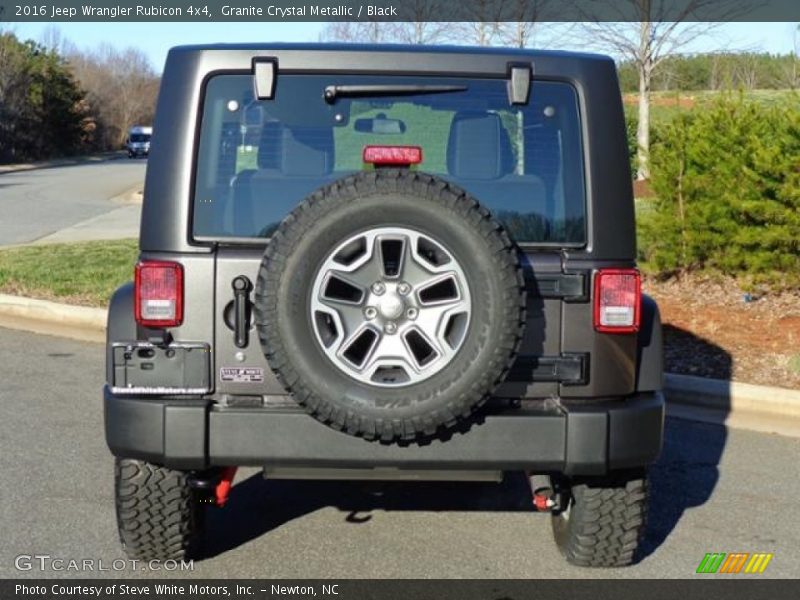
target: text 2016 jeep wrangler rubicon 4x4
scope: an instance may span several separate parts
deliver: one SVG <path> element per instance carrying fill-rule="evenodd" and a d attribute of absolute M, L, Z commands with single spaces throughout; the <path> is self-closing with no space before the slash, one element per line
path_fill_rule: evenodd
<path fill-rule="evenodd" d="M 116 459 L 116 499 L 119 533 L 128 554 L 140 558 L 180 558 L 194 552 L 208 503 L 224 504 L 237 465 L 262 466 L 267 477 L 471 479 L 516 470 L 529 473 L 535 507 L 551 512 L 555 540 L 569 562 L 593 567 L 630 564 L 642 537 L 647 503 L 646 469 L 661 449 L 663 426 L 661 327 L 656 303 L 642 294 L 635 259 L 634 207 L 622 107 L 614 63 L 607 57 L 567 53 L 389 46 L 237 45 L 176 48 L 170 52 L 163 77 L 147 174 L 135 281 L 119 288 L 110 303 L 104 410 L 107 442 Z"/>

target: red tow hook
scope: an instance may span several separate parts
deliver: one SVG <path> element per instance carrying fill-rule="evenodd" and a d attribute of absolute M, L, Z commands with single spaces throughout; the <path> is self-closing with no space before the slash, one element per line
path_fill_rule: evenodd
<path fill-rule="evenodd" d="M 533 504 L 537 511 L 544 512 L 551 510 L 555 503 L 550 497 L 540 494 L 533 494 Z"/>
<path fill-rule="evenodd" d="M 542 512 L 551 511 L 556 504 L 553 498 L 553 491 L 551 482 L 549 476 L 537 474 L 529 474 L 528 479 L 532 494 L 533 503 L 536 510 Z"/>
<path fill-rule="evenodd" d="M 233 466 L 231 467 L 223 467 L 221 474 L 220 479 L 215 488 L 215 493 L 216 505 L 219 507 L 223 507 L 227 502 L 232 484 L 234 478 L 238 467 Z"/>

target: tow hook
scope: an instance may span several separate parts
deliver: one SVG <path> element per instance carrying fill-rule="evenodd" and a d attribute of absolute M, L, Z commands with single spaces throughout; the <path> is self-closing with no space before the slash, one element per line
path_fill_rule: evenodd
<path fill-rule="evenodd" d="M 238 467 L 224 467 L 196 473 L 189 480 L 189 486 L 199 494 L 202 499 L 201 501 L 213 504 L 219 507 L 224 506 L 228 499 L 233 480 Z"/>
<path fill-rule="evenodd" d="M 237 471 L 237 467 L 234 466 L 230 467 L 225 467 L 222 469 L 220 479 L 215 488 L 215 495 L 216 505 L 219 507 L 223 507 L 226 503 L 228 499 L 233 480 Z"/>
<path fill-rule="evenodd" d="M 557 509 L 557 503 L 554 499 L 554 492 L 549 475 L 529 474 L 528 479 L 532 494 L 533 504 L 537 511 L 542 512 L 552 511 Z"/>

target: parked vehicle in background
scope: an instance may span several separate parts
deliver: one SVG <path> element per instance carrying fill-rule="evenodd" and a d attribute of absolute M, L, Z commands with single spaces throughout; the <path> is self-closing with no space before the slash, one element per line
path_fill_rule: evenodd
<path fill-rule="evenodd" d="M 173 48 L 165 67 L 155 123 L 160 137 L 147 171 L 135 281 L 118 288 L 109 308 L 105 412 L 106 440 L 116 458 L 115 485 L 119 535 L 130 557 L 173 560 L 194 552 L 206 509 L 225 504 L 237 466 L 259 466 L 268 478 L 501 480 L 505 471 L 527 472 L 535 508 L 551 513 L 555 542 L 570 563 L 587 566 L 623 566 L 633 562 L 645 528 L 648 466 L 660 453 L 663 431 L 661 327 L 657 305 L 642 293 L 636 263 L 634 208 L 623 112 L 614 60 L 598 55 L 497 49 L 319 45 L 236 45 Z"/>
<path fill-rule="evenodd" d="M 150 146 L 153 128 L 146 126 L 135 126 L 130 129 L 126 146 L 129 158 L 133 158 L 142 156 L 147 157 L 150 151 Z"/>

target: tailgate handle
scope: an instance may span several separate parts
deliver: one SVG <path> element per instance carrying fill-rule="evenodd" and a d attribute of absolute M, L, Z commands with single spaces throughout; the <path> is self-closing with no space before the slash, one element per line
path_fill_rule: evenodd
<path fill-rule="evenodd" d="M 236 347 L 243 348 L 248 345 L 248 337 L 249 325 L 247 315 L 249 293 L 252 289 L 252 284 L 248 278 L 240 275 L 235 278 L 232 282 L 234 297 L 234 339 Z"/>

